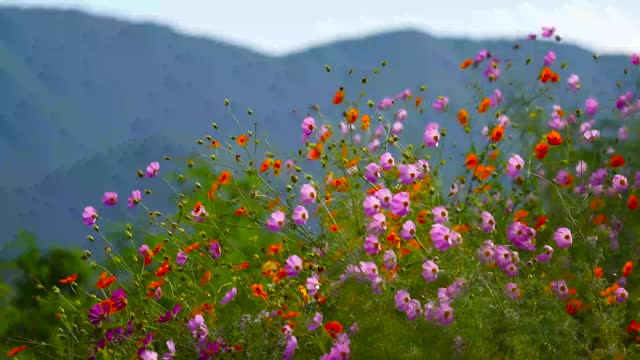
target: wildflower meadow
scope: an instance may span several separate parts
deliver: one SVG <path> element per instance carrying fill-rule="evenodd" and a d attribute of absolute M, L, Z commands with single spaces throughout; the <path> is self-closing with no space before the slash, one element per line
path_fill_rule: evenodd
<path fill-rule="evenodd" d="M 619 93 L 596 99 L 564 60 L 550 49 L 544 58 L 529 58 L 523 51 L 530 42 L 560 42 L 554 27 L 526 37 L 507 55 L 484 49 L 469 49 L 469 58 L 442 72 L 468 72 L 474 101 L 465 105 L 429 86 L 388 90 L 389 97 L 369 100 L 366 88 L 395 64 L 384 61 L 367 76 L 355 79 L 353 73 L 298 118 L 298 154 L 281 154 L 268 138 L 261 138 L 257 111 L 234 109 L 233 99 L 219 99 L 227 114 L 203 130 L 198 153 L 187 159 L 159 153 L 156 161 L 139 165 L 139 188 L 106 190 L 87 201 L 76 225 L 87 229 L 87 238 L 77 246 L 97 245 L 105 254 L 82 253 L 83 272 L 71 270 L 63 278 L 37 284 L 45 293 L 41 301 L 54 310 L 48 317 L 30 320 L 55 324 L 56 331 L 43 339 L 11 338 L 2 343 L 6 356 L 27 359 L 301 359 L 525 359 L 640 359 L 640 276 L 635 269 L 638 259 L 640 166 L 636 154 L 640 133 L 640 56 L 632 55 L 626 67 L 607 77 L 618 84 Z M 170 187 L 176 211 L 164 214 L 148 205 L 159 187 Z M 120 207 L 137 221 L 101 215 L 106 207 Z M 420 128 L 422 141 L 410 143 L 407 128 Z M 166 171 L 164 163 L 179 163 L 180 171 Z M 516 71 L 527 79 L 523 84 L 510 78 Z M 551 90 L 562 92 L 565 104 L 549 94 Z M 457 126 L 461 139 L 446 133 Z M 455 141 L 453 153 L 442 150 Z"/>

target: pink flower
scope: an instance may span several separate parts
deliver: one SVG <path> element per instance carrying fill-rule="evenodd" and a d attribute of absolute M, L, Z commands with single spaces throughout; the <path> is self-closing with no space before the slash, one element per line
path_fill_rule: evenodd
<path fill-rule="evenodd" d="M 394 215 L 399 216 L 403 216 L 409 214 L 410 210 L 410 197 L 408 192 L 401 192 L 393 196 L 391 200 L 390 206 L 390 210 Z"/>
<path fill-rule="evenodd" d="M 621 287 L 615 291 L 616 299 L 616 301 L 619 303 L 623 303 L 627 301 L 629 295 L 625 288 Z"/>
<path fill-rule="evenodd" d="M 285 222 L 285 214 L 281 211 L 276 211 L 271 214 L 270 218 L 267 222 L 267 226 L 271 231 L 276 232 L 278 231 L 284 226 Z"/>
<path fill-rule="evenodd" d="M 134 190 L 133 192 L 132 190 L 131 196 L 128 197 L 127 202 L 128 207 L 131 208 L 135 207 L 141 200 L 141 191 L 139 190 Z"/>
<path fill-rule="evenodd" d="M 401 182 L 405 185 L 410 185 L 414 183 L 418 178 L 420 173 L 420 171 L 414 164 L 411 164 L 407 165 L 399 165 L 400 169 L 400 178 Z"/>
<path fill-rule="evenodd" d="M 315 188 L 311 185 L 310 184 L 306 184 L 301 187 L 300 192 L 300 199 L 303 204 L 310 204 L 315 202 L 316 198 L 316 192 Z"/>
<path fill-rule="evenodd" d="M 399 311 L 404 312 L 409 309 L 411 299 L 410 295 L 406 290 L 402 289 L 397 292 L 394 297 L 396 309 Z"/>
<path fill-rule="evenodd" d="M 589 130 L 585 131 L 583 135 L 588 141 L 588 142 L 592 142 L 600 137 L 600 135 L 599 131 L 594 129 L 595 130 Z"/>
<path fill-rule="evenodd" d="M 303 141 L 307 141 L 310 136 L 316 128 L 316 126 L 315 119 L 312 117 L 308 117 L 303 120 L 303 121 L 301 126 L 303 130 Z"/>
<path fill-rule="evenodd" d="M 571 232 L 568 228 L 562 227 L 558 229 L 557 229 L 553 237 L 559 249 L 560 248 L 568 248 L 572 243 L 572 237 Z"/>
<path fill-rule="evenodd" d="M 452 241 L 451 230 L 445 226 L 438 224 L 433 224 L 430 233 L 431 238 L 434 246 L 440 251 L 444 251 L 453 245 Z"/>
<path fill-rule="evenodd" d="M 640 65 L 640 54 L 635 53 L 631 55 L 630 60 L 631 64 L 634 65 Z"/>
<path fill-rule="evenodd" d="M 117 204 L 118 194 L 114 192 L 105 192 L 103 198 L 103 203 L 107 206 L 114 206 Z"/>
<path fill-rule="evenodd" d="M 386 222 L 386 218 L 384 214 L 380 213 L 378 213 L 372 217 L 367 229 L 370 233 L 379 234 L 386 230 L 387 227 Z"/>
<path fill-rule="evenodd" d="M 369 216 L 374 216 L 380 212 L 381 205 L 380 200 L 376 197 L 372 195 L 368 195 L 363 202 L 363 206 L 365 215 L 371 217 Z"/>
<path fill-rule="evenodd" d="M 300 205 L 295 207 L 292 216 L 292 218 L 297 225 L 303 225 L 307 222 L 308 218 L 308 212 L 304 206 Z"/>
<path fill-rule="evenodd" d="M 423 278 L 428 282 L 432 282 L 436 280 L 438 276 L 439 268 L 437 264 L 431 260 L 427 260 L 422 266 L 423 269 L 422 274 Z"/>
<path fill-rule="evenodd" d="M 216 259 L 220 257 L 221 255 L 221 250 L 220 243 L 217 241 L 215 240 L 210 242 L 209 251 L 210 254 L 213 259 Z"/>
<path fill-rule="evenodd" d="M 364 175 L 367 181 L 374 183 L 380 178 L 380 168 L 376 163 L 372 162 L 367 165 L 365 169 L 366 170 Z"/>
<path fill-rule="evenodd" d="M 445 303 L 443 304 L 442 304 L 436 309 L 435 316 L 440 324 L 443 325 L 448 325 L 454 320 L 453 309 L 449 304 Z"/>
<path fill-rule="evenodd" d="M 83 221 L 86 225 L 90 226 L 94 225 L 98 217 L 98 213 L 97 213 L 96 209 L 91 206 L 86 206 L 88 207 L 85 207 L 82 215 L 83 217 Z"/>
<path fill-rule="evenodd" d="M 506 171 L 508 176 L 513 179 L 514 179 L 519 176 L 520 173 L 524 166 L 524 161 L 518 154 L 514 155 L 509 159 L 507 163 L 507 167 Z"/>
<path fill-rule="evenodd" d="M 285 265 L 284 268 L 287 273 L 288 276 L 294 277 L 298 275 L 303 268 L 303 262 L 301 258 L 297 255 L 291 255 L 287 260 Z"/>
<path fill-rule="evenodd" d="M 436 123 L 431 123 L 427 125 L 427 126 L 424 133 L 423 140 L 426 146 L 429 147 L 438 147 L 439 141 L 440 140 L 439 125 Z"/>
<path fill-rule="evenodd" d="M 384 253 L 383 259 L 385 268 L 389 270 L 393 270 L 396 267 L 397 263 L 397 259 L 396 254 L 392 251 L 394 250 L 386 250 Z"/>
<path fill-rule="evenodd" d="M 544 38 L 548 38 L 552 37 L 556 29 L 555 27 L 542 27 L 542 37 Z"/>
<path fill-rule="evenodd" d="M 556 55 L 554 51 L 551 50 L 550 49 L 544 57 L 544 62 L 545 66 L 551 66 L 556 60 Z"/>
<path fill-rule="evenodd" d="M 434 220 L 434 222 L 438 224 L 442 224 L 448 221 L 448 212 L 444 206 L 438 206 L 434 208 L 433 208 L 431 212 L 433 216 Z"/>
<path fill-rule="evenodd" d="M 378 254 L 381 250 L 381 246 L 379 242 L 377 237 L 373 236 L 367 236 L 365 239 L 364 244 L 364 248 L 368 255 L 374 256 Z"/>
<path fill-rule="evenodd" d="M 518 299 L 520 292 L 518 285 L 515 283 L 510 282 L 506 284 L 505 288 L 505 292 L 508 298 L 512 299 L 513 300 Z"/>
<path fill-rule="evenodd" d="M 448 97 L 439 96 L 434 102 L 433 105 L 433 109 L 437 111 L 442 112 L 446 110 L 447 109 L 449 100 Z"/>
<path fill-rule="evenodd" d="M 234 286 L 233 288 L 226 292 L 223 298 L 220 302 L 220 305 L 224 305 L 230 302 L 237 294 L 237 290 Z"/>
<path fill-rule="evenodd" d="M 624 175 L 620 174 L 616 174 L 613 179 L 612 181 L 612 185 L 615 190 L 619 192 L 622 191 L 626 190 L 628 187 L 628 181 L 626 177 Z"/>
<path fill-rule="evenodd" d="M 396 115 L 396 121 L 400 122 L 404 122 L 406 119 L 408 115 L 408 114 L 406 109 L 400 109 Z"/>
<path fill-rule="evenodd" d="M 319 277 L 316 273 L 312 273 L 312 276 L 306 279 L 306 288 L 308 291 L 309 295 L 314 296 L 315 296 L 318 291 L 320 287 Z"/>
<path fill-rule="evenodd" d="M 585 109 L 588 115 L 592 116 L 596 114 L 597 113 L 599 108 L 597 100 L 591 97 L 592 98 L 588 98 L 585 102 Z"/>
<path fill-rule="evenodd" d="M 160 168 L 159 162 L 151 162 L 146 168 L 146 173 L 148 178 L 152 178 L 157 175 Z"/>
<path fill-rule="evenodd" d="M 568 78 L 567 82 L 570 89 L 574 92 L 575 92 L 580 89 L 580 85 L 581 87 L 579 76 L 575 74 L 571 74 Z"/>
<path fill-rule="evenodd" d="M 378 105 L 377 108 L 379 110 L 385 110 L 390 108 L 395 103 L 393 99 L 388 97 L 384 97 Z"/>
<path fill-rule="evenodd" d="M 395 164 L 393 156 L 388 152 L 385 153 L 380 156 L 380 164 L 381 168 L 385 171 L 391 170 Z"/>
<path fill-rule="evenodd" d="M 400 230 L 400 235 L 404 240 L 408 240 L 412 239 L 415 234 L 416 230 L 416 226 L 414 222 L 410 220 L 408 220 L 403 224 L 401 232 Z"/>
<path fill-rule="evenodd" d="M 482 221 L 481 225 L 482 229 L 485 233 L 489 233 L 494 231 L 495 229 L 495 222 L 494 218 L 489 212 L 485 211 L 483 211 L 481 215 Z"/>

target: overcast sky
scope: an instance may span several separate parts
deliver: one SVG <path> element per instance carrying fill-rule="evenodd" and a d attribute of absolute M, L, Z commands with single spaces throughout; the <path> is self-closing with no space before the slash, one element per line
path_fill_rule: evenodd
<path fill-rule="evenodd" d="M 354 37 L 394 29 L 416 28 L 441 36 L 461 36 L 474 38 L 526 36 L 529 32 L 540 32 L 540 26 L 554 26 L 565 41 L 577 44 L 600 53 L 624 53 L 640 52 L 640 0 L 534 0 L 521 2 L 506 0 L 479 1 L 475 0 L 438 1 L 420 0 L 407 1 L 395 0 L 249 0 L 0 0 L 0 5 L 43 6 L 81 9 L 94 14 L 108 15 L 131 20 L 150 20 L 171 26 L 177 31 L 213 37 L 249 47 L 269 54 L 278 55 L 338 39 Z"/>

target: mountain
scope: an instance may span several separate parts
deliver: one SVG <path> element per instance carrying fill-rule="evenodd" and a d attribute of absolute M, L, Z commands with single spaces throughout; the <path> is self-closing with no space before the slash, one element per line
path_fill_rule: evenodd
<path fill-rule="evenodd" d="M 149 23 L 133 23 L 90 15 L 77 11 L 0 7 L 0 174 L 0 244 L 8 242 L 21 227 L 34 231 L 44 246 L 81 244 L 88 230 L 81 222 L 82 208 L 89 204 L 99 205 L 103 191 L 118 191 L 123 203 L 132 189 L 150 186 L 135 177 L 136 170 L 166 154 L 184 158 L 195 149 L 195 140 L 212 131 L 211 122 L 218 122 L 228 136 L 240 131 L 222 104 L 225 98 L 230 99 L 233 111 L 248 128 L 254 122 L 245 115 L 250 107 L 258 124 L 258 135 L 267 137 L 280 154 L 294 155 L 300 145 L 299 123 L 313 104 L 318 103 L 327 116 L 339 117 L 341 109 L 328 106 L 338 86 L 359 90 L 361 77 L 368 77 L 367 99 L 377 100 L 409 88 L 427 85 L 425 111 L 418 122 L 408 122 L 407 139 L 419 142 L 427 120 L 452 121 L 454 115 L 435 114 L 429 103 L 438 95 L 450 96 L 452 109 L 469 105 L 471 93 L 465 86 L 471 74 L 455 70 L 462 60 L 485 48 L 500 56 L 507 53 L 516 63 L 529 56 L 539 65 L 548 48 L 554 49 L 561 61 L 568 61 L 571 71 L 580 74 L 584 88 L 594 91 L 573 96 L 575 104 L 581 104 L 587 96 L 608 96 L 619 93 L 610 75 L 620 73 L 629 60 L 622 56 L 603 56 L 595 62 L 588 51 L 571 45 L 522 41 L 522 50 L 514 51 L 512 41 L 483 41 L 437 38 L 418 31 L 407 30 L 342 41 L 279 57 L 273 57 L 211 39 L 179 34 L 167 27 Z M 530 82 L 531 72 L 521 71 L 510 76 Z M 454 140 L 463 133 L 459 126 L 450 126 L 450 136 Z M 372 74 L 384 58 L 390 63 L 377 75 Z M 558 97 L 567 99 L 568 93 L 559 86 Z M 325 63 L 332 66 L 330 74 L 325 71 Z M 612 84 L 608 87 L 592 85 L 601 83 Z M 564 70 L 563 81 L 570 74 Z"/>

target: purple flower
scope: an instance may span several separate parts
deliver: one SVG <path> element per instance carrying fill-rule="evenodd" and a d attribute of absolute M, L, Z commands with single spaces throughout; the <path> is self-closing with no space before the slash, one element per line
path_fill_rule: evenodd
<path fill-rule="evenodd" d="M 424 278 L 426 282 L 431 282 L 436 280 L 438 275 L 439 269 L 438 265 L 433 261 L 429 260 L 422 264 L 423 271 L 422 272 L 423 279 Z"/>
<path fill-rule="evenodd" d="M 127 301 L 126 294 L 122 288 L 117 289 L 119 290 L 114 291 L 110 299 L 112 301 L 111 306 L 112 309 L 116 310 L 120 310 L 124 309 L 127 305 Z"/>
<path fill-rule="evenodd" d="M 285 265 L 284 268 L 287 273 L 288 276 L 294 277 L 298 275 L 303 268 L 303 262 L 301 258 L 297 255 L 291 255 L 287 260 Z"/>
<path fill-rule="evenodd" d="M 593 187 L 603 184 L 608 174 L 607 170 L 603 168 L 600 168 L 594 172 L 590 177 L 590 185 Z"/>
<path fill-rule="evenodd" d="M 551 50 L 550 49 L 544 57 L 544 62 L 545 66 L 551 66 L 556 60 L 556 55 L 554 51 Z"/>
<path fill-rule="evenodd" d="M 587 164 L 585 161 L 581 160 L 580 160 L 576 166 L 576 174 L 578 177 L 582 177 L 586 172 L 587 168 Z"/>
<path fill-rule="evenodd" d="M 452 246 L 451 231 L 449 228 L 440 224 L 433 224 L 430 233 L 431 238 L 434 245 L 438 250 L 443 251 L 447 250 L 448 248 Z"/>
<path fill-rule="evenodd" d="M 372 256 L 377 255 L 381 250 L 381 246 L 379 242 L 377 237 L 373 236 L 367 236 L 365 239 L 364 244 L 364 248 L 367 253 L 368 254 Z"/>
<path fill-rule="evenodd" d="M 478 247 L 477 253 L 479 258 L 482 263 L 487 264 L 495 260 L 494 258 L 495 252 L 495 247 L 494 243 L 490 240 L 486 240 L 484 244 L 479 249 Z"/>
<path fill-rule="evenodd" d="M 139 190 L 133 190 L 130 196 L 128 197 L 127 202 L 128 207 L 131 208 L 135 207 L 141 200 L 141 191 Z"/>
<path fill-rule="evenodd" d="M 380 164 L 381 168 L 385 171 L 391 170 L 395 164 L 393 156 L 388 152 L 385 153 L 380 156 Z"/>
<path fill-rule="evenodd" d="M 449 304 L 445 303 L 439 305 L 441 306 L 437 308 L 435 312 L 435 316 L 440 324 L 443 325 L 448 325 L 454 320 L 453 309 Z"/>
<path fill-rule="evenodd" d="M 215 241 L 211 241 L 209 245 L 209 252 L 212 258 L 215 259 L 219 258 L 221 255 L 221 249 L 220 245 L 218 241 L 214 240 Z"/>
<path fill-rule="evenodd" d="M 107 206 L 115 206 L 117 203 L 118 198 L 118 194 L 115 192 L 105 192 L 103 196 L 103 203 Z"/>
<path fill-rule="evenodd" d="M 518 154 L 514 155 L 509 159 L 507 163 L 507 167 L 506 171 L 508 176 L 513 179 L 517 178 L 519 175 L 524 166 L 524 161 Z"/>
<path fill-rule="evenodd" d="M 83 221 L 86 225 L 90 226 L 94 225 L 98 217 L 98 213 L 97 213 L 96 209 L 91 206 L 86 206 L 88 207 L 85 207 L 82 215 L 83 217 Z"/>
<path fill-rule="evenodd" d="M 234 286 L 233 288 L 226 292 L 224 296 L 220 302 L 221 305 L 224 305 L 228 303 L 232 300 L 234 299 L 234 298 L 237 294 L 237 290 Z"/>
<path fill-rule="evenodd" d="M 88 318 L 90 322 L 94 325 L 98 325 L 99 324 L 106 319 L 110 311 L 111 307 L 110 302 L 103 302 L 93 306 L 89 311 L 89 315 Z"/>
<path fill-rule="evenodd" d="M 174 340 L 168 340 L 166 343 L 167 347 L 169 351 L 168 353 L 164 353 L 162 357 L 163 360 L 170 360 L 174 359 L 176 351 L 175 349 L 175 345 L 173 341 Z"/>
<path fill-rule="evenodd" d="M 508 298 L 515 300 L 519 298 L 520 294 L 520 290 L 517 284 L 515 283 L 510 282 L 506 284 L 505 288 L 505 292 Z"/>
<path fill-rule="evenodd" d="M 276 232 L 278 231 L 284 226 L 285 222 L 285 214 L 281 211 L 276 211 L 271 214 L 270 218 L 267 222 L 267 226 L 271 231 Z"/>
<path fill-rule="evenodd" d="M 550 260 L 553 254 L 554 250 L 551 246 L 547 245 L 546 244 L 543 248 L 543 252 L 539 254 L 536 256 L 536 260 L 540 261 L 541 262 L 546 262 Z"/>
<path fill-rule="evenodd" d="M 320 327 L 322 324 L 323 320 L 323 316 L 321 313 L 317 312 L 314 316 L 312 320 L 312 322 L 308 327 L 308 331 L 313 331 Z"/>
<path fill-rule="evenodd" d="M 440 138 L 439 128 L 439 124 L 431 123 L 427 125 L 427 126 L 424 133 L 423 140 L 426 146 L 429 147 L 438 147 Z"/>
<path fill-rule="evenodd" d="M 568 86 L 573 92 L 577 92 L 580 88 L 581 85 L 580 82 L 579 76 L 575 74 L 571 74 L 568 78 L 567 82 Z"/>
<path fill-rule="evenodd" d="M 314 187 L 310 184 L 306 184 L 301 187 L 300 192 L 300 199 L 303 204 L 311 204 L 315 202 L 316 198 L 316 191 Z"/>
<path fill-rule="evenodd" d="M 624 287 L 619 287 L 615 292 L 616 297 L 616 301 L 619 303 L 623 303 L 627 301 L 628 297 L 628 293 Z"/>
<path fill-rule="evenodd" d="M 193 337 L 200 340 L 204 340 L 208 334 L 208 329 L 204 322 L 204 318 L 201 314 L 197 314 L 194 318 L 189 320 L 186 326 L 192 331 Z"/>
<path fill-rule="evenodd" d="M 141 360 L 158 360 L 158 353 L 150 350 L 143 350 L 144 351 L 140 352 L 139 357 Z"/>
<path fill-rule="evenodd" d="M 411 164 L 409 165 L 399 165 L 400 171 L 400 178 L 401 182 L 405 185 L 410 185 L 414 183 L 418 178 L 420 171 L 415 165 Z"/>
<path fill-rule="evenodd" d="M 552 281 L 552 289 L 557 295 L 559 299 L 565 299 L 568 295 L 568 288 L 566 282 L 563 280 Z"/>
<path fill-rule="evenodd" d="M 387 227 L 386 222 L 386 218 L 384 214 L 380 213 L 378 213 L 371 218 L 371 220 L 368 225 L 367 229 L 370 233 L 379 234 L 386 230 Z"/>
<path fill-rule="evenodd" d="M 176 257 L 176 263 L 181 266 L 185 265 L 186 261 L 187 263 L 188 258 L 184 252 L 183 251 L 179 251 Z"/>
<path fill-rule="evenodd" d="M 364 175 L 366 179 L 366 180 L 372 183 L 376 183 L 380 177 L 380 168 L 376 163 L 372 162 L 367 165 L 365 169 L 366 170 Z"/>
<path fill-rule="evenodd" d="M 380 205 L 380 200 L 376 197 L 372 195 L 368 195 L 363 202 L 363 206 L 365 215 L 370 217 L 375 215 L 379 213 L 380 211 L 381 203 Z"/>
<path fill-rule="evenodd" d="M 433 109 L 439 112 L 442 112 L 446 110 L 448 105 L 449 100 L 448 97 L 439 96 L 434 102 L 433 105 Z"/>
<path fill-rule="evenodd" d="M 402 192 L 395 194 L 391 200 L 390 205 L 390 210 L 394 215 L 399 216 L 403 216 L 409 214 L 410 210 L 410 197 L 408 192 Z"/>
<path fill-rule="evenodd" d="M 585 101 L 585 109 L 588 115 L 592 116 L 596 114 L 598 111 L 599 107 L 598 106 L 598 102 L 593 97 L 589 98 Z"/>
<path fill-rule="evenodd" d="M 305 285 L 309 295 L 311 296 L 315 296 L 320 287 L 319 277 L 316 273 L 312 273 L 312 276 L 306 279 L 306 283 Z"/>
<path fill-rule="evenodd" d="M 564 227 L 560 227 L 562 228 L 557 229 L 553 236 L 553 238 L 559 248 L 568 248 L 572 243 L 572 237 L 571 232 L 568 228 Z"/>
<path fill-rule="evenodd" d="M 493 215 L 486 211 L 483 211 L 481 215 L 482 220 L 481 225 L 482 229 L 485 233 L 489 233 L 494 231 L 495 229 L 495 221 Z"/>
<path fill-rule="evenodd" d="M 181 309 L 181 305 L 177 303 L 171 311 L 166 311 L 165 314 L 161 315 L 158 320 L 158 323 L 166 323 L 175 318 L 178 313 L 179 313 Z"/>
<path fill-rule="evenodd" d="M 292 214 L 292 218 L 297 225 L 303 225 L 307 222 L 308 218 L 308 212 L 304 206 L 300 205 L 295 207 L 293 212 Z"/>
<path fill-rule="evenodd" d="M 620 174 L 616 174 L 613 179 L 612 181 L 612 185 L 615 190 L 619 192 L 622 191 L 626 190 L 628 187 L 628 183 L 627 179 L 624 175 Z"/>
<path fill-rule="evenodd" d="M 410 220 L 408 220 L 403 224 L 402 229 L 400 232 L 400 236 L 405 240 L 409 240 L 413 238 L 415 234 L 416 230 L 416 226 L 414 222 Z"/>
<path fill-rule="evenodd" d="M 386 188 L 383 188 L 376 191 L 375 196 L 379 199 L 381 207 L 387 209 L 390 205 L 391 200 L 393 196 L 393 195 L 390 190 Z"/>
<path fill-rule="evenodd" d="M 404 312 L 409 309 L 409 305 L 411 301 L 411 298 L 409 293 L 405 290 L 399 290 L 395 295 L 394 297 L 396 309 L 399 311 Z"/>
<path fill-rule="evenodd" d="M 475 58 L 475 62 L 479 63 L 480 62 L 484 61 L 488 56 L 488 51 L 485 49 L 483 49 L 479 51 Z"/>
<path fill-rule="evenodd" d="M 389 270 L 393 270 L 396 267 L 397 263 L 397 259 L 396 254 L 392 251 L 394 250 L 386 250 L 384 253 L 383 259 L 385 268 Z"/>
<path fill-rule="evenodd" d="M 297 340 L 298 339 L 294 336 L 291 335 L 287 337 L 287 345 L 283 354 L 283 359 L 285 360 L 289 360 L 293 358 L 296 349 L 298 344 Z"/>
<path fill-rule="evenodd" d="M 152 178 L 157 175 L 160 168 L 159 162 L 151 162 L 146 168 L 146 174 L 148 178 Z"/>
<path fill-rule="evenodd" d="M 442 224 L 448 221 L 448 213 L 445 207 L 443 206 L 438 206 L 434 208 L 433 207 L 432 211 L 434 222 L 438 224 Z"/>

